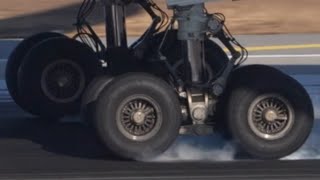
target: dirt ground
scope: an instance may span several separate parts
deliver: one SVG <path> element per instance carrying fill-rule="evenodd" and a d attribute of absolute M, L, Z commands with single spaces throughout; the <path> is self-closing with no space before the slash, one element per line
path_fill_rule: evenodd
<path fill-rule="evenodd" d="M 239 0 L 235 1 L 227 0 L 223 0 L 215 3 L 208 3 L 207 7 L 210 12 L 217 12 L 224 13 L 227 18 L 227 24 L 233 34 L 263 34 L 286 33 L 320 33 L 320 0 Z M 22 38 L 38 32 L 47 31 L 58 31 L 70 35 L 74 34 L 75 29 L 72 24 L 75 22 L 75 17 L 82 1 L 83 0 L 0 0 L 0 38 Z M 150 23 L 150 19 L 138 6 L 132 5 L 128 9 L 128 16 L 127 23 L 129 35 L 138 35 L 142 33 Z M 92 24 L 97 31 L 99 35 L 104 35 L 103 13 L 102 8 L 97 7 L 90 19 Z M 162 8 L 166 9 L 165 0 L 155 0 Z M 169 15 L 172 12 L 168 11 Z"/>

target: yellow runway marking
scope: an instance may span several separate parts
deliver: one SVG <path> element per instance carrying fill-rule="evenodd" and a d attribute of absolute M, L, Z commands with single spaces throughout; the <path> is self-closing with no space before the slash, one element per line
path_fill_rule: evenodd
<path fill-rule="evenodd" d="M 299 45 L 282 45 L 266 46 L 262 46 L 250 47 L 246 47 L 247 50 L 252 52 L 253 51 L 267 51 L 282 50 L 299 49 L 305 49 L 316 48 L 320 48 L 320 44 L 303 44 Z M 225 50 L 227 51 L 226 47 Z M 237 50 L 239 50 L 238 47 Z"/>

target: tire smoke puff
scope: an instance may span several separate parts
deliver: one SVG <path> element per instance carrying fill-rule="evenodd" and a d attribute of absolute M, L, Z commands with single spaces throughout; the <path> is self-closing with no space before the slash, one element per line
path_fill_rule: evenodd
<path fill-rule="evenodd" d="M 230 142 L 228 142 L 219 135 L 213 135 L 211 136 L 198 137 L 190 136 L 180 136 L 177 140 L 165 153 L 158 157 L 154 159 L 148 160 L 154 162 L 166 162 L 187 161 L 230 161 L 234 160 L 234 155 L 235 157 L 236 151 L 235 146 Z"/>
<path fill-rule="evenodd" d="M 165 153 L 158 157 L 146 161 L 153 162 L 166 162 L 189 161 L 232 161 L 238 159 L 246 159 L 246 157 L 242 157 L 242 155 L 237 155 L 238 151 L 232 142 L 227 141 L 217 134 L 218 135 L 207 136 L 203 137 L 185 136 L 180 136 L 177 140 Z M 303 147 L 302 147 L 296 152 L 291 155 L 284 158 L 281 160 L 292 160 L 315 159 L 320 159 L 320 98 L 320 94 L 319 87 L 306 87 L 306 88 L 310 95 L 313 102 L 316 121 L 315 120 L 314 128 L 312 133 Z"/>

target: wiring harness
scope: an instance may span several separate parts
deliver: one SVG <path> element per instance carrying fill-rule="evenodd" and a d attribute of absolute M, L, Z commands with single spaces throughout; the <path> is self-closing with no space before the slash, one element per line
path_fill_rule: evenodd
<path fill-rule="evenodd" d="M 158 32 L 162 29 L 168 26 L 170 22 L 170 19 L 167 13 L 160 8 L 153 0 L 147 0 L 147 1 L 151 6 L 151 7 L 154 11 L 155 12 L 159 12 L 160 16 L 161 23 L 160 21 L 158 28 L 157 27 L 156 32 Z"/>
<path fill-rule="evenodd" d="M 95 51 L 97 52 L 100 59 L 105 59 L 105 52 L 106 48 L 87 20 L 87 19 L 94 9 L 96 5 L 96 0 L 84 0 L 81 5 L 78 12 L 77 17 L 76 23 L 73 25 L 75 25 L 77 30 L 77 34 L 72 38 L 76 39 L 79 38 L 82 42 L 86 44 L 90 47 Z"/>
<path fill-rule="evenodd" d="M 230 42 L 237 47 L 239 48 L 236 48 L 240 50 L 240 56 L 235 63 L 235 66 L 239 66 L 245 62 L 248 58 L 248 54 L 249 56 L 247 49 L 238 42 L 231 33 L 227 26 L 226 27 L 226 23 L 225 25 L 226 20 L 225 16 L 221 13 L 214 13 L 213 15 L 215 19 L 219 21 L 219 23 L 222 25 L 222 29 L 219 31 L 222 33 L 224 33 L 224 35 L 228 40 Z"/>

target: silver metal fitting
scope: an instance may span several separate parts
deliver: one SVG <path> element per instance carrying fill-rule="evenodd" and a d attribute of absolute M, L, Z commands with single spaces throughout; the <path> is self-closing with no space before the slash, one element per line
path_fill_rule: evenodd
<path fill-rule="evenodd" d="M 193 124 L 204 124 L 204 122 L 207 118 L 208 116 L 209 98 L 208 94 L 195 90 L 189 90 L 188 93 L 188 102 L 190 115 L 192 120 L 193 120 Z"/>
<path fill-rule="evenodd" d="M 179 23 L 178 38 L 180 40 L 204 40 L 205 36 L 205 33 L 207 30 L 208 21 L 209 19 L 204 11 L 204 4 L 198 4 L 191 6 L 177 7 L 175 13 L 175 17 Z"/>
<path fill-rule="evenodd" d="M 224 87 L 222 85 L 218 84 L 214 84 L 212 88 L 212 91 L 215 96 L 219 96 L 223 94 L 222 93 L 224 92 Z"/>
<path fill-rule="evenodd" d="M 196 107 L 193 110 L 192 115 L 195 120 L 202 121 L 206 119 L 208 112 L 207 114 L 207 109 L 203 104 L 202 106 L 200 105 Z"/>
<path fill-rule="evenodd" d="M 188 120 L 189 115 L 188 110 L 189 109 L 185 106 L 181 106 L 181 108 L 182 120 L 184 121 Z"/>
<path fill-rule="evenodd" d="M 187 98 L 187 92 L 180 92 L 179 95 L 179 97 L 183 98 Z"/>
<path fill-rule="evenodd" d="M 209 31 L 213 34 L 215 34 L 219 32 L 220 32 L 223 27 L 223 25 L 220 21 L 220 20 L 217 19 L 217 16 L 216 18 L 213 14 L 211 19 L 210 17 L 210 19 L 208 23 L 208 31 Z"/>

